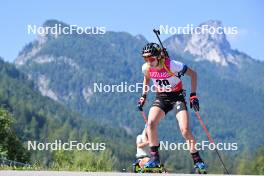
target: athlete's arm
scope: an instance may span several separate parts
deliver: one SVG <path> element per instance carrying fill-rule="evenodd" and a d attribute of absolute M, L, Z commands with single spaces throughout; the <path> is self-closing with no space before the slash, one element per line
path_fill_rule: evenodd
<path fill-rule="evenodd" d="M 138 107 L 140 111 L 142 111 L 142 107 L 144 106 L 146 99 L 149 86 L 150 79 L 146 63 L 144 65 L 143 63 L 142 70 L 143 75 L 144 73 L 143 87 L 142 94 L 138 102 L 139 106 Z"/>
<path fill-rule="evenodd" d="M 142 94 L 138 102 L 139 105 L 140 103 L 140 106 L 138 106 L 141 111 L 142 111 L 142 107 L 144 106 L 146 100 L 148 89 L 149 84 L 150 80 L 150 79 L 149 77 L 145 75 L 144 77 L 143 84 L 143 89 Z"/>
<path fill-rule="evenodd" d="M 150 84 L 150 79 L 148 75 L 144 75 L 143 86 L 143 90 L 142 95 L 146 95 L 148 90 L 149 82 Z"/>
<path fill-rule="evenodd" d="M 187 75 L 190 76 L 191 80 L 191 93 L 195 93 L 196 92 L 197 84 L 197 73 L 195 71 L 188 67 L 187 71 L 186 72 Z"/>
<path fill-rule="evenodd" d="M 193 70 L 190 68 L 188 68 L 186 72 L 187 75 L 191 77 L 191 86 L 190 101 L 190 107 L 193 108 L 195 112 L 199 111 L 200 107 L 199 109 L 199 101 L 196 95 L 197 79 L 197 73 Z"/>
<path fill-rule="evenodd" d="M 149 143 L 148 141 L 145 142 L 137 143 L 137 147 L 140 148 L 142 148 L 150 144 Z"/>

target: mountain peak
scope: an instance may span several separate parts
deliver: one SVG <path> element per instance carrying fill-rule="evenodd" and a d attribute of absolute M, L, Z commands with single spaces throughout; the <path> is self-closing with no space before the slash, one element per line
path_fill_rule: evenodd
<path fill-rule="evenodd" d="M 206 60 L 225 66 L 229 65 L 230 63 L 238 65 L 239 61 L 235 56 L 230 44 L 226 38 L 225 29 L 221 21 L 215 20 L 209 20 L 202 23 L 197 27 L 201 29 L 198 32 L 183 36 L 183 34 L 173 36 L 166 41 L 170 50 L 176 47 L 177 51 L 189 53 L 196 57 L 196 61 L 202 60 Z"/>
<path fill-rule="evenodd" d="M 37 37 L 41 40 L 47 41 L 45 40 L 50 39 L 56 38 L 61 34 L 60 30 L 66 27 L 69 27 L 69 25 L 61 21 L 54 19 L 48 19 L 50 20 L 46 20 L 43 24 L 42 27 L 46 29 L 46 34 L 42 35 L 40 35 Z"/>
<path fill-rule="evenodd" d="M 211 41 L 209 42 L 213 42 L 217 45 L 221 45 L 221 48 L 230 49 L 231 49 L 230 43 L 228 41 L 225 34 L 224 27 L 221 21 L 213 20 L 209 20 L 199 25 L 199 27 L 206 26 L 208 26 L 208 28 L 215 28 L 213 29 L 219 32 L 211 33 L 210 32 L 210 31 L 203 34 L 200 34 L 200 36 L 205 38 L 206 39 Z"/>
<path fill-rule="evenodd" d="M 56 25 L 60 25 L 64 27 L 65 26 L 69 26 L 69 25 L 61 21 L 54 19 L 48 19 L 50 20 L 46 20 L 43 24 L 43 27 L 54 27 Z"/>
<path fill-rule="evenodd" d="M 208 30 L 199 34 L 197 33 L 192 34 L 184 50 L 185 52 L 189 52 L 191 54 L 195 56 L 199 56 L 197 60 L 201 60 L 205 59 L 219 64 L 223 66 L 227 66 L 229 62 L 235 63 L 236 64 L 237 63 L 233 55 L 232 55 L 230 43 L 227 41 L 223 26 L 221 22 L 219 21 L 214 20 L 210 20 L 208 21 L 203 23 L 198 26 L 201 28 L 209 29 Z"/>
<path fill-rule="evenodd" d="M 206 21 L 200 24 L 199 26 L 203 25 L 207 25 L 217 27 L 222 27 L 223 26 L 221 21 L 219 20 L 209 20 L 207 21 Z"/>
<path fill-rule="evenodd" d="M 41 50 L 43 45 L 49 40 L 52 39 L 56 39 L 59 35 L 59 28 L 61 28 L 69 26 L 69 25 L 61 21 L 54 19 L 49 19 L 44 22 L 42 26 L 44 28 L 47 30 L 46 33 L 41 34 L 39 33 L 38 32 L 36 40 L 25 45 L 23 49 L 19 54 L 15 60 L 15 64 L 18 66 L 24 65 L 30 58 L 34 56 Z"/>
<path fill-rule="evenodd" d="M 142 35 L 141 34 L 137 34 L 136 36 L 135 34 L 135 38 L 137 38 L 137 39 L 145 42 L 146 43 L 147 43 L 147 39 Z"/>

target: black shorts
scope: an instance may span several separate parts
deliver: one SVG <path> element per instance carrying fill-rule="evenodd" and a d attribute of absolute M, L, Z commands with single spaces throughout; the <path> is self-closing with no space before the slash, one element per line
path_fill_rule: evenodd
<path fill-rule="evenodd" d="M 181 111 L 183 110 L 187 110 L 187 108 L 185 98 L 185 92 L 184 90 L 177 92 L 161 92 L 156 94 L 156 97 L 151 107 L 156 106 L 162 109 L 165 113 L 166 114 L 174 108 L 172 107 L 176 107 L 176 114 Z"/>

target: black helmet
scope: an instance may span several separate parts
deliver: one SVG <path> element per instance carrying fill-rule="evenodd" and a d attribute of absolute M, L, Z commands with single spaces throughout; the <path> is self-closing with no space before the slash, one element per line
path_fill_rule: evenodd
<path fill-rule="evenodd" d="M 149 43 L 146 45 L 145 46 L 142 51 L 142 56 L 145 57 L 153 56 L 155 57 L 159 57 L 161 53 L 161 49 L 159 45 L 156 43 Z"/>

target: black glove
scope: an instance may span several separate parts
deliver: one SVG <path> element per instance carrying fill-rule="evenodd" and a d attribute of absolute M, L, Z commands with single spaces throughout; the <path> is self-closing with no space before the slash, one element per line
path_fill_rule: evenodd
<path fill-rule="evenodd" d="M 145 103 L 146 99 L 146 94 L 143 94 L 140 98 L 138 102 L 138 107 L 140 111 L 143 111 L 143 107 Z"/>
<path fill-rule="evenodd" d="M 198 97 L 197 97 L 195 92 L 193 93 L 191 93 L 190 96 L 190 108 L 193 108 L 195 112 L 199 111 L 199 102 Z"/>

